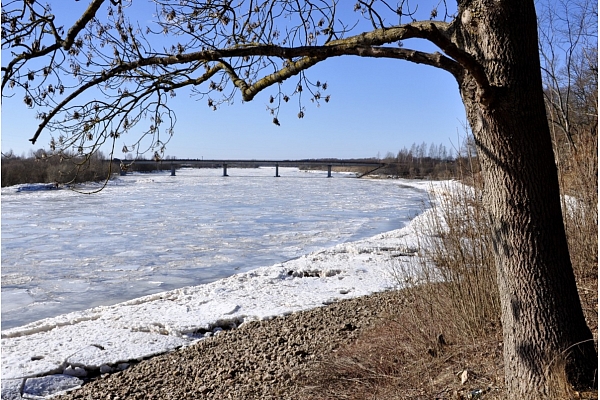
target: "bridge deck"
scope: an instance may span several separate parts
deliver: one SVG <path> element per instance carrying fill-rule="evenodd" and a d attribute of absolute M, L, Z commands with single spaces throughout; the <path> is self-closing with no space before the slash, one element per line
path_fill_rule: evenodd
<path fill-rule="evenodd" d="M 274 160 L 220 160 L 214 159 L 210 160 L 186 159 L 169 159 L 157 161 L 153 160 L 127 160 L 113 159 L 113 162 L 119 162 L 122 176 L 125 173 L 131 164 L 169 164 L 171 167 L 171 175 L 175 177 L 175 172 L 176 166 L 189 165 L 219 166 L 223 168 L 223 176 L 228 176 L 227 171 L 227 167 L 238 166 L 276 166 L 275 177 L 279 177 L 279 166 L 297 167 L 309 165 L 318 166 L 327 166 L 328 177 L 331 177 L 332 166 L 352 166 L 373 167 L 375 168 L 359 176 L 361 177 L 387 165 L 378 161 L 347 160 L 331 159 Z"/>
<path fill-rule="evenodd" d="M 327 166 L 325 165 L 338 166 L 382 166 L 386 164 L 378 161 L 347 160 L 331 159 L 332 160 L 322 159 L 279 160 L 233 159 L 167 159 L 158 161 L 152 160 L 121 160 L 116 158 L 112 160 L 119 163 L 150 164 L 160 163 L 181 165 L 181 164 L 204 165 L 222 165 L 227 164 L 228 166 L 239 165 L 245 165 L 249 164 L 263 166 L 291 166 L 312 165 Z"/>

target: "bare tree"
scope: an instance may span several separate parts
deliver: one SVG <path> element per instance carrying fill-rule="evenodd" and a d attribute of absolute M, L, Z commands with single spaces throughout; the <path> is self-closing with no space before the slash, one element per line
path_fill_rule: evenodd
<path fill-rule="evenodd" d="M 598 196 L 598 56 L 597 48 L 598 3 L 587 0 L 563 0 L 539 4 L 540 49 L 547 113 L 554 144 L 555 156 L 559 171 L 559 179 L 563 193 L 577 199 L 578 207 L 574 208 L 563 198 L 563 207 L 568 238 L 575 269 L 581 275 L 597 275 L 597 269 L 589 266 L 597 266 Z"/>
<path fill-rule="evenodd" d="M 278 109 L 293 97 L 299 100 L 298 118 L 304 115 L 303 101 L 328 102 L 326 83 L 308 79 L 306 72 L 313 66 L 337 55 L 397 59 L 430 66 L 449 72 L 456 80 L 479 153 L 485 185 L 485 202 L 491 215 L 503 324 L 506 380 L 511 399 L 531 399 L 548 397 L 557 359 L 564 358 L 569 381 L 577 386 L 594 385 L 597 360 L 592 335 L 584 320 L 567 247 L 559 197 L 559 186 L 545 108 L 539 58 L 536 13 L 533 0 L 459 0 L 452 10 L 444 0 L 431 5 L 424 16 L 409 0 L 395 1 L 357 0 L 353 10 L 370 25 L 365 32 L 353 19 L 342 21 L 339 11 L 347 2 L 316 0 L 204 0 L 154 0 L 157 15 L 152 25 L 129 19 L 127 0 L 91 0 L 88 9 L 67 31 L 56 25 L 52 11 L 35 0 L 7 1 L 2 10 L 3 50 L 11 50 L 12 57 L 3 58 L 2 96 L 20 92 L 26 105 L 39 109 L 40 127 L 30 140 L 34 143 L 45 129 L 58 135 L 51 143 L 53 149 L 75 148 L 78 153 L 93 152 L 102 142 L 114 140 L 146 120 L 142 135 L 124 150 L 153 151 L 160 158 L 176 119 L 168 105 L 169 97 L 189 87 L 213 109 L 237 96 L 248 102 L 264 89 L 274 90 L 270 100 L 273 122 L 279 126 Z M 423 39 L 437 46 L 440 52 L 426 52 L 403 47 L 408 39 Z"/>
<path fill-rule="evenodd" d="M 597 28 L 598 15 L 596 2 L 585 0 L 562 0 L 539 5 L 540 47 L 545 98 L 552 130 L 561 137 L 560 141 L 575 145 L 573 136 L 580 134 L 579 130 L 583 127 L 591 128 L 593 131 L 597 130 L 597 81 L 598 77 Z"/>

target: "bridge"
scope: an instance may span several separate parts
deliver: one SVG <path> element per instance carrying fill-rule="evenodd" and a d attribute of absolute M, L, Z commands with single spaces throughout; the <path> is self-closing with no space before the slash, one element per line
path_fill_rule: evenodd
<path fill-rule="evenodd" d="M 153 160 L 121 160 L 116 158 L 111 161 L 119 164 L 121 175 L 125 174 L 132 164 L 164 164 L 169 163 L 171 168 L 171 176 L 175 176 L 177 166 L 219 167 L 223 169 L 223 176 L 228 177 L 228 167 L 243 167 L 241 168 L 268 166 L 275 166 L 275 177 L 280 177 L 279 172 L 279 167 L 326 166 L 328 173 L 330 179 L 333 166 L 364 167 L 372 168 L 370 170 L 358 176 L 359 178 L 386 166 L 388 164 L 377 161 L 350 160 L 330 159 L 312 159 L 290 160 L 246 160 L 188 159 L 169 159 L 157 161 Z"/>

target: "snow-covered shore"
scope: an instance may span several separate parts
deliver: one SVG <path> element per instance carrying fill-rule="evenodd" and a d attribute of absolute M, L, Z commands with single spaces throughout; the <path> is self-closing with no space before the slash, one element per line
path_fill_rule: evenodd
<path fill-rule="evenodd" d="M 139 360 L 189 345 L 206 336 L 248 321 L 266 319 L 316 307 L 343 299 L 361 296 L 398 287 L 399 283 L 392 272 L 399 267 L 410 268 L 412 258 L 418 249 L 413 227 L 426 215 L 421 213 L 406 227 L 374 236 L 363 240 L 338 245 L 331 248 L 314 252 L 284 263 L 256 269 L 203 285 L 172 290 L 139 298 L 111 306 L 103 306 L 46 319 L 15 328 L 2 331 L 2 376 L 3 398 L 16 388 L 35 380 L 35 387 L 28 389 L 31 396 L 45 396 L 55 390 L 78 386 L 81 382 L 78 378 L 99 371 L 103 373 L 125 368 L 128 361 Z M 415 182 L 411 185 L 425 189 L 430 187 L 430 182 Z M 46 377 L 41 379 L 27 379 L 34 377 Z"/>

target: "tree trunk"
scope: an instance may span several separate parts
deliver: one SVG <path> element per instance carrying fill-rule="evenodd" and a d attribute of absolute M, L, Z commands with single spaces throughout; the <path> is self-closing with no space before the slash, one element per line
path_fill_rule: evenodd
<path fill-rule="evenodd" d="M 533 1 L 504 1 L 474 0 L 461 4 L 460 24 L 456 34 L 457 44 L 471 54 L 484 71 L 490 86 L 485 94 L 468 72 L 459 83 L 469 122 L 477 144 L 485 185 L 485 203 L 492 216 L 496 266 L 501 300 L 506 382 L 511 399 L 537 399 L 552 396 L 553 387 L 560 384 L 560 365 L 566 366 L 566 375 L 571 384 L 588 387 L 595 383 L 597 357 L 591 332 L 585 321 L 570 260 L 561 211 L 558 177 L 544 105 L 537 42 L 536 16 Z"/>

